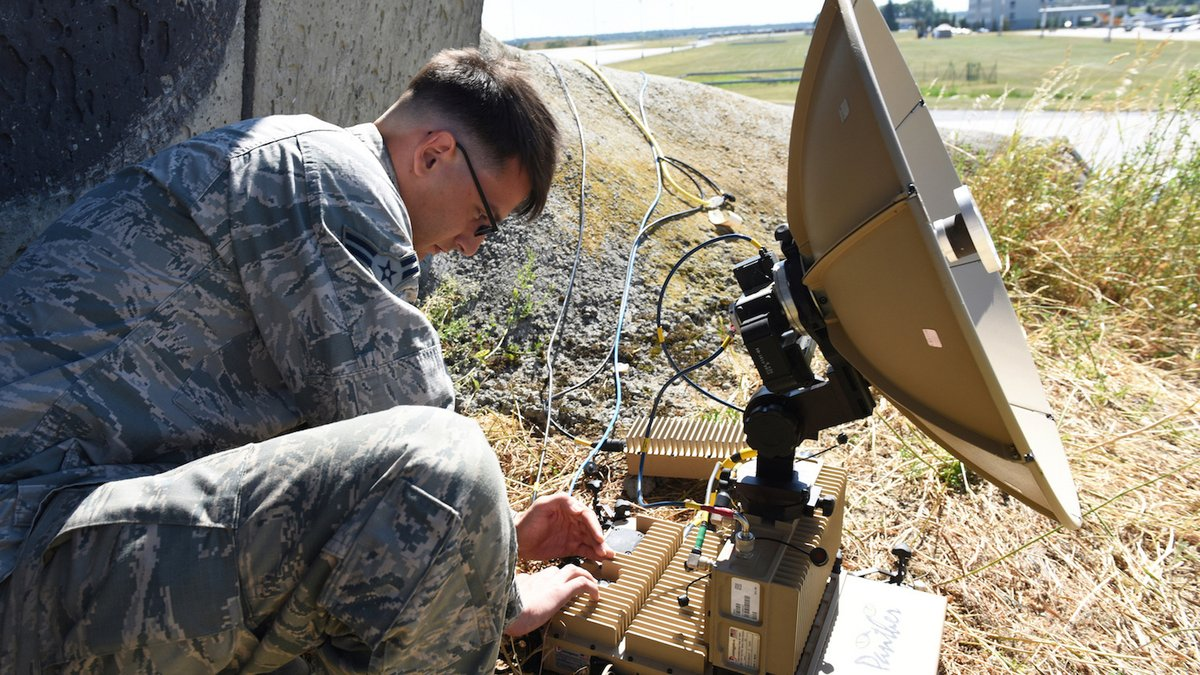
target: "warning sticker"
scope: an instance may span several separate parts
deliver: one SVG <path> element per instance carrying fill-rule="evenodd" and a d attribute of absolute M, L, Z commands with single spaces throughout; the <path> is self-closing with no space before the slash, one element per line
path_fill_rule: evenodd
<path fill-rule="evenodd" d="M 760 644 L 760 636 L 756 633 L 730 626 L 728 645 L 728 659 L 730 664 L 753 670 L 758 670 Z"/>
<path fill-rule="evenodd" d="M 746 579 L 732 578 L 730 606 L 733 616 L 746 621 L 755 622 L 760 621 L 760 584 Z"/>

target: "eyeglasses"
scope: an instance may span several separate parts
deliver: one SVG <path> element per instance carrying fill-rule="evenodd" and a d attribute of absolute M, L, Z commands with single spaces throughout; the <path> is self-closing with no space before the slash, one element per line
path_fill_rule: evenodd
<path fill-rule="evenodd" d="M 473 181 L 483 205 L 489 224 L 478 227 L 474 233 L 475 237 L 484 237 L 498 232 L 499 225 L 489 205 L 489 201 L 484 193 L 480 182 L 474 169 L 468 154 L 465 149 L 461 144 L 456 142 L 457 149 L 462 153 Z"/>

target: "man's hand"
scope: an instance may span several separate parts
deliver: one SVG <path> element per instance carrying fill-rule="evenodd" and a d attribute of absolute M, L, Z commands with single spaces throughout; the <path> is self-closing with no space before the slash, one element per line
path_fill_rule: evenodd
<path fill-rule="evenodd" d="M 579 594 L 586 593 L 594 599 L 599 599 L 599 588 L 593 576 L 582 568 L 572 565 L 568 565 L 562 568 L 549 567 L 532 574 L 516 574 L 516 584 L 523 603 L 523 611 L 505 630 L 506 635 L 514 637 L 524 635 L 544 624 L 563 607 Z"/>
<path fill-rule="evenodd" d="M 604 541 L 601 529 L 595 515 L 580 502 L 564 492 L 539 498 L 526 511 L 514 517 L 519 557 L 526 560 L 547 560 L 564 557 L 579 556 L 595 560 L 611 559 L 616 554 Z"/>

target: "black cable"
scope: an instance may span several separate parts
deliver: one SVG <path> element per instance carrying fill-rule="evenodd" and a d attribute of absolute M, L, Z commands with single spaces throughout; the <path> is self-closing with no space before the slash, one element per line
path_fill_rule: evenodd
<path fill-rule="evenodd" d="M 799 459 L 807 460 L 811 460 L 816 458 L 840 446 L 840 444 L 838 445 L 830 446 L 816 453 L 802 457 Z"/>
<path fill-rule="evenodd" d="M 608 352 L 612 365 L 611 371 L 614 383 L 615 397 L 614 409 L 608 425 L 573 476 L 567 491 L 572 492 L 583 466 L 592 460 L 608 439 L 619 416 L 622 402 L 621 376 L 618 367 L 619 347 L 633 271 L 638 249 L 644 240 L 662 224 L 705 211 L 709 207 L 701 205 L 663 217 L 647 224 L 660 203 L 664 187 L 663 161 L 656 144 L 650 142 L 654 156 L 657 181 L 656 194 L 641 221 L 642 225 L 631 247 L 612 347 Z M 686 377 L 686 373 L 711 361 L 725 349 L 723 344 L 712 356 L 687 369 L 679 370 L 658 394 L 651 412 L 650 422 L 665 390 L 678 376 Z M 691 180 L 695 181 L 695 176 L 699 176 L 719 191 L 715 184 L 700 172 L 678 160 L 670 160 L 672 164 L 684 166 Z M 645 129 L 649 129 L 644 106 L 644 95 L 649 79 L 643 74 L 643 83 L 638 97 Z M 638 501 L 644 505 L 641 499 L 641 469 L 639 465 L 638 484 Z M 646 430 L 648 438 L 650 429 L 649 423 Z M 642 465 L 646 456 L 642 453 Z M 548 398 L 552 400 L 552 392 Z"/>
<path fill-rule="evenodd" d="M 690 590 L 691 586 L 700 581 L 707 578 L 711 577 L 711 573 L 707 573 L 703 575 L 694 579 L 685 586 L 685 594 Z"/>
<path fill-rule="evenodd" d="M 695 207 L 663 216 L 644 227 L 639 233 L 634 242 L 634 248 L 639 247 L 644 239 L 663 224 L 686 217 L 702 211 L 701 207 Z M 613 353 L 611 349 L 597 366 L 585 379 L 556 393 L 554 397 L 559 397 L 584 386 L 591 381 L 603 370 L 604 366 L 612 362 Z"/>
<path fill-rule="evenodd" d="M 660 156 L 657 161 L 670 163 L 680 169 L 683 173 L 691 182 L 696 189 L 698 196 L 702 198 L 704 197 L 704 190 L 699 180 L 690 172 L 676 164 L 675 161 L 670 158 L 664 156 Z"/>
<path fill-rule="evenodd" d="M 691 586 L 696 583 L 707 578 L 711 577 L 711 573 L 707 573 L 694 579 L 687 584 L 682 594 L 676 599 L 680 607 L 686 607 L 690 603 L 690 599 L 689 595 Z"/>
<path fill-rule="evenodd" d="M 650 236 L 655 230 L 666 223 L 685 218 L 703 211 L 703 207 L 693 207 L 663 216 L 646 226 L 639 235 L 639 240 L 644 240 Z"/>
<path fill-rule="evenodd" d="M 549 391 L 547 406 L 555 398 L 576 390 L 588 384 L 602 372 L 606 365 L 610 365 L 614 381 L 617 409 L 614 413 L 612 423 L 619 412 L 621 397 L 620 376 L 616 369 L 617 352 L 624 315 L 624 299 L 627 295 L 631 281 L 632 265 L 643 235 L 649 231 L 650 227 L 645 225 L 660 202 L 663 190 L 663 173 L 658 161 L 657 151 L 652 144 L 652 150 L 655 156 L 655 166 L 657 183 L 656 194 L 642 220 L 643 227 L 635 238 L 630 254 L 629 267 L 622 290 L 622 302 L 618 314 L 612 347 L 591 373 L 581 381 L 557 393 Z M 643 84 L 639 97 L 639 104 L 641 104 L 648 79 L 643 73 Z M 606 430 L 598 443 L 597 447 L 606 440 L 609 431 Z M 590 460 L 596 451 L 594 450 L 585 458 L 585 463 Z M 572 480 L 569 490 L 573 490 L 575 480 Z M 643 120 L 646 114 L 643 107 Z"/>
<path fill-rule="evenodd" d="M 794 549 L 802 553 L 807 555 L 810 551 L 782 539 L 766 537 L 756 536 L 755 541 L 765 541 L 779 543 Z"/>
<path fill-rule="evenodd" d="M 580 440 L 578 437 L 569 432 L 554 418 L 550 418 L 550 422 L 558 431 L 572 440 L 572 441 L 579 442 Z"/>
<path fill-rule="evenodd" d="M 666 286 L 682 264 L 692 255 L 707 246 L 729 239 L 739 239 L 754 242 L 749 236 L 734 233 L 715 237 L 693 248 L 683 255 L 671 269 L 660 290 L 656 315 L 656 328 L 662 328 L 662 307 Z M 552 398 L 560 398 L 587 385 L 595 379 L 611 361 L 611 349 L 589 374 L 579 382 L 552 393 Z M 655 221 L 645 228 L 639 239 L 649 235 L 652 230 L 670 221 L 693 215 L 702 209 L 694 208 L 667 215 Z M 742 413 L 742 408 L 711 393 L 685 375 L 685 381 L 702 394 L 720 404 Z M 664 354 L 675 372 L 679 373 L 681 369 L 663 343 Z M 575 438 L 555 422 L 555 427 L 571 438 Z"/>
<path fill-rule="evenodd" d="M 615 394 L 614 406 L 608 424 L 593 448 L 573 475 L 568 488 L 568 494 L 572 493 L 583 467 L 591 461 L 612 432 L 619 418 L 622 401 L 621 375 L 618 367 L 619 347 L 633 276 L 633 272 L 637 257 L 637 252 L 643 240 L 660 225 L 670 220 L 704 210 L 698 206 L 685 212 L 663 217 L 656 221 L 647 224 L 660 202 L 663 191 L 663 172 L 661 164 L 656 161 L 655 165 L 657 181 L 656 195 L 643 216 L 638 234 L 635 238 L 628 257 L 612 347 L 609 354 L 612 359 L 612 372 Z M 643 94 L 648 79 L 643 75 Z M 656 160 L 658 151 L 652 146 Z"/>
<path fill-rule="evenodd" d="M 651 431 L 653 422 L 656 415 L 657 409 L 666 390 L 682 377 L 685 377 L 687 373 L 691 372 L 712 362 L 725 350 L 725 344 L 721 344 L 713 353 L 694 364 L 682 370 L 677 372 L 661 387 L 656 395 L 651 407 L 647 420 L 644 437 L 648 440 L 651 436 Z"/>
<path fill-rule="evenodd" d="M 592 372 L 582 380 L 575 384 L 561 390 L 553 393 L 553 398 L 559 398 L 588 384 L 598 376 L 605 366 L 611 363 L 611 348 Z"/>
<path fill-rule="evenodd" d="M 664 156 L 660 159 L 669 163 L 686 173 L 694 183 L 697 178 L 708 184 L 717 194 L 724 194 L 724 191 L 710 178 L 705 174 L 689 164 L 676 158 Z"/>
<path fill-rule="evenodd" d="M 720 242 L 731 240 L 743 240 L 754 243 L 752 237 L 735 233 L 712 238 L 694 247 L 683 255 L 672 267 L 660 288 L 656 309 L 656 329 L 663 331 L 663 304 L 667 288 L 674 275 L 689 258 L 702 249 Z M 720 404 L 739 412 L 745 412 L 742 408 L 713 394 L 689 378 L 685 376 L 685 381 L 703 395 Z M 664 339 L 662 343 L 663 354 L 676 373 L 680 373 L 680 368 L 671 354 Z"/>
<path fill-rule="evenodd" d="M 709 364 L 719 356 L 725 350 L 725 343 L 721 344 L 714 352 L 707 357 L 688 367 L 675 373 L 659 390 L 651 406 L 643 436 L 644 441 L 649 441 L 652 437 L 652 429 L 654 420 L 657 414 L 657 409 L 666 390 L 679 379 L 688 373 Z M 640 451 L 639 465 L 636 482 L 637 486 L 636 493 L 637 505 L 642 506 L 654 506 L 645 504 L 642 493 L 643 474 L 646 452 Z M 664 502 L 663 504 L 674 504 L 674 502 Z"/>

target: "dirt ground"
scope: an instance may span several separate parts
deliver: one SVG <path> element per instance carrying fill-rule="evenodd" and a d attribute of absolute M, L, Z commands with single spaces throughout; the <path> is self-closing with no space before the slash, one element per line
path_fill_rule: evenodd
<path fill-rule="evenodd" d="M 889 550 L 900 539 L 913 547 L 912 580 L 949 600 L 939 669 L 947 673 L 1055 672 L 1195 672 L 1200 669 L 1200 516 L 1200 440 L 1195 373 L 1165 372 L 1103 344 L 1075 342 L 1070 327 L 1017 298 L 1016 304 L 1058 421 L 1084 507 L 1085 526 L 1068 533 L 967 472 L 883 401 L 873 417 L 835 430 L 846 433 L 850 442 L 825 457 L 850 471 L 843 550 L 848 570 L 892 566 Z M 689 248 L 727 231 L 698 214 L 653 228 L 634 245 L 641 223 L 656 194 L 656 172 L 650 145 L 598 78 L 582 64 L 524 56 L 560 124 L 565 148 L 547 212 L 537 222 L 509 228 L 487 242 L 477 257 L 436 260 L 425 279 L 426 309 L 438 324 L 460 394 L 459 410 L 481 422 L 505 465 L 513 506 L 522 507 L 537 487 L 543 493 L 565 488 L 588 450 L 545 423 L 550 362 L 555 392 L 587 382 L 554 401 L 553 418 L 562 429 L 590 442 L 612 427 L 612 437 L 621 438 L 633 420 L 645 414 L 672 372 L 655 337 L 656 302 L 669 269 Z M 773 248 L 772 231 L 784 221 L 790 109 L 679 81 L 603 69 L 635 113 L 640 102 L 662 152 L 695 167 L 735 199 L 742 232 Z M 693 363 L 716 349 L 724 337 L 729 305 L 739 293 L 730 273 L 733 264 L 756 253 L 751 243 L 733 240 L 707 248 L 682 267 L 663 296 L 667 347 L 681 363 Z M 736 342 L 696 379 L 722 397 L 741 403 L 757 388 L 757 375 Z M 663 394 L 659 415 L 737 419 L 692 390 L 676 385 Z M 631 252 L 635 252 L 618 349 L 621 375 L 620 409 L 609 363 Z M 655 219 L 687 206 L 669 191 L 662 198 Z M 587 162 L 581 225 L 580 182 Z M 604 495 L 616 496 L 620 480 L 612 480 Z M 579 113 L 580 134 L 566 91 Z M 558 320 L 569 288 L 570 306 Z"/>

